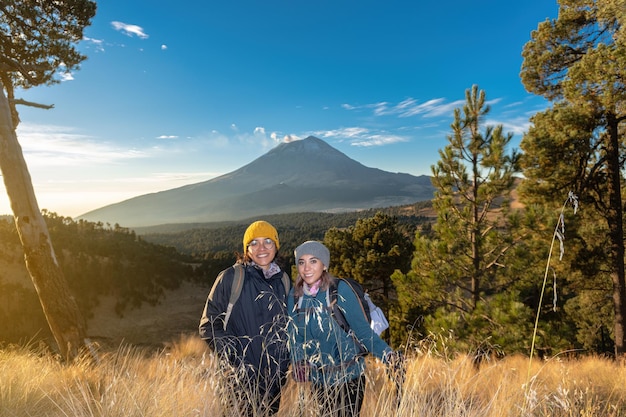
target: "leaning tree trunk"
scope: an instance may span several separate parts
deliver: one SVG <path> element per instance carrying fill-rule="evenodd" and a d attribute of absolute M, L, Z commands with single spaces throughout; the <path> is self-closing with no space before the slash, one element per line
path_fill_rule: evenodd
<path fill-rule="evenodd" d="M 46 318 L 63 357 L 68 360 L 74 359 L 85 342 L 85 325 L 75 300 L 71 295 L 64 276 L 56 257 L 45 221 L 38 207 L 30 175 L 14 130 L 9 103 L 0 84 L 0 167 L 14 216 L 16 226 L 23 248 L 26 266 L 39 297 Z"/>

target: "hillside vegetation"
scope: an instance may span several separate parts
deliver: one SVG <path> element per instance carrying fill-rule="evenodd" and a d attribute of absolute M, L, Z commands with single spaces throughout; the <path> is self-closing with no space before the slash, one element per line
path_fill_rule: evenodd
<path fill-rule="evenodd" d="M 269 215 L 260 217 L 275 226 L 279 232 L 281 247 L 280 252 L 285 256 L 291 257 L 294 248 L 304 241 L 310 239 L 323 240 L 325 232 L 333 227 L 344 228 L 354 225 L 358 219 L 373 217 L 378 211 L 397 218 L 400 227 L 411 239 L 418 225 L 428 221 L 432 215 L 432 205 L 430 201 L 403 206 L 339 213 L 329 213 L 313 212 Z M 241 251 L 241 239 L 247 226 L 254 221 L 260 219 L 256 217 L 239 221 L 207 223 L 175 224 L 134 228 L 133 230 L 144 239 L 150 242 L 176 248 L 181 253 L 202 257 L 208 253 L 226 252 L 232 254 L 234 250 Z"/>
<path fill-rule="evenodd" d="M 184 282 L 195 279 L 192 258 L 182 255 L 173 248 L 149 243 L 130 230 L 118 227 L 111 229 L 101 224 L 82 221 L 76 222 L 69 218 L 61 217 L 51 213 L 44 214 L 55 249 L 56 256 L 61 265 L 68 283 L 85 318 L 90 319 L 103 296 L 114 298 L 111 315 L 121 317 L 130 310 L 146 305 L 156 305 L 164 298 L 166 293 L 176 289 Z M 49 337 L 49 330 L 33 285 L 25 269 L 22 251 L 13 221 L 0 221 L 0 264 L 0 321 L 5 324 L 0 329 L 0 340 L 13 342 Z"/>

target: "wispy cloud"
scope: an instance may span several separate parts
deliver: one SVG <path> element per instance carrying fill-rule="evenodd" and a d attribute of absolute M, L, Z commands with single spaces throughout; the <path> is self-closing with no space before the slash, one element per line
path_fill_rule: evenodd
<path fill-rule="evenodd" d="M 510 132 L 516 135 L 522 135 L 527 132 L 530 125 L 530 120 L 522 116 L 521 116 L 503 120 L 492 119 L 486 120 L 486 124 L 494 126 L 501 125 L 504 133 Z"/>
<path fill-rule="evenodd" d="M 374 117 L 387 117 L 408 118 L 420 116 L 421 120 L 419 125 L 398 127 L 396 131 L 415 129 L 435 128 L 446 120 L 451 121 L 456 108 L 460 109 L 466 104 L 465 100 L 458 100 L 447 102 L 445 98 L 435 98 L 422 102 L 411 97 L 397 103 L 393 103 L 385 101 L 363 105 L 342 104 L 342 108 L 349 111 L 361 111 L 369 109 Z M 382 146 L 399 142 L 405 142 L 410 140 L 408 136 L 359 127 L 348 128 L 318 132 L 321 137 L 331 137 L 350 140 L 352 146 Z M 502 125 L 505 132 L 511 132 L 519 136 L 528 130 L 529 122 L 525 114 L 521 115 L 510 111 L 498 116 L 493 116 L 485 123 L 491 125 Z M 485 103 L 492 107 L 492 111 L 496 109 L 495 105 L 501 102 L 502 98 L 494 98 Z M 509 104 L 502 107 L 509 110 L 519 107 L 520 102 Z M 445 132 L 439 133 L 445 137 Z M 427 118 L 432 121 L 426 122 Z"/>
<path fill-rule="evenodd" d="M 145 33 L 143 28 L 139 26 L 125 23 L 117 21 L 111 21 L 111 25 L 115 30 L 119 31 L 128 36 L 131 37 L 134 35 L 142 39 L 146 39 L 150 36 Z"/>
<path fill-rule="evenodd" d="M 66 127 L 21 123 L 17 133 L 25 155 L 29 162 L 41 166 L 60 166 L 92 164 L 113 164 L 121 160 L 136 158 L 142 158 L 146 156 L 145 152 L 132 149 L 122 149 L 113 145 L 95 141 L 90 136 L 75 133 L 72 128 Z"/>
<path fill-rule="evenodd" d="M 461 107 L 464 103 L 463 99 L 447 103 L 444 98 L 435 98 L 422 103 L 413 98 L 408 98 L 396 104 L 392 104 L 385 102 L 369 105 L 373 108 L 374 115 L 379 116 L 396 116 L 402 118 L 411 117 L 421 115 L 424 117 L 437 117 L 452 114 L 455 108 Z"/>
<path fill-rule="evenodd" d="M 315 136 L 322 138 L 330 138 L 328 137 L 343 139 L 349 139 L 360 138 L 365 135 L 369 134 L 369 129 L 361 127 L 350 127 L 346 128 L 334 129 L 332 130 L 318 131 L 311 133 Z"/>
<path fill-rule="evenodd" d="M 74 80 L 73 74 L 71 72 L 67 71 L 68 72 L 62 72 L 59 74 L 60 80 L 60 81 L 64 82 L 66 81 L 70 81 Z"/>
<path fill-rule="evenodd" d="M 83 37 L 83 41 L 95 47 L 96 52 L 104 52 L 104 42 L 103 40 L 86 37 Z"/>
<path fill-rule="evenodd" d="M 338 129 L 312 132 L 312 134 L 320 138 L 330 138 L 349 142 L 351 146 L 364 147 L 383 146 L 401 142 L 405 142 L 410 141 L 408 137 L 380 131 L 373 131 L 370 129 L 362 127 L 349 127 Z"/>
<path fill-rule="evenodd" d="M 383 146 L 401 142 L 407 142 L 410 140 L 408 138 L 396 135 L 391 134 L 387 135 L 383 134 L 376 134 L 351 143 L 352 146 L 363 147 Z"/>
<path fill-rule="evenodd" d="M 425 118 L 432 118 L 444 116 L 451 116 L 456 108 L 461 108 L 465 105 L 465 100 L 457 100 L 447 103 L 445 98 L 434 98 L 421 103 L 416 99 L 410 97 L 396 104 L 384 101 L 359 106 L 346 103 L 342 104 L 342 108 L 349 111 L 354 111 L 366 109 L 370 109 L 374 116 L 380 117 L 387 116 L 395 116 L 401 118 L 407 118 L 417 116 L 421 116 Z M 486 102 L 491 105 L 498 103 L 501 99 L 497 98 Z"/>

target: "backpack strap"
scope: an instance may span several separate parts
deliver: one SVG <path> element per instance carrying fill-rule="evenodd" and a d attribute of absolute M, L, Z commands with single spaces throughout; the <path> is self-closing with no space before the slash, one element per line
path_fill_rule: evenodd
<path fill-rule="evenodd" d="M 234 273 L 235 271 L 229 302 L 224 319 L 224 330 L 225 330 L 231 314 L 234 305 L 238 299 L 241 293 L 243 285 L 244 279 L 244 267 L 241 263 L 237 263 L 233 265 Z M 287 273 L 283 271 L 283 274 L 281 280 L 283 284 L 285 289 L 285 293 L 288 294 L 290 289 L 291 281 Z"/>
<path fill-rule="evenodd" d="M 354 289 L 347 280 L 336 278 L 336 285 L 331 285 L 327 291 L 327 301 L 329 305 L 328 307 L 331 316 L 338 324 L 342 329 L 345 332 L 352 338 L 359 351 L 357 356 L 362 356 L 368 353 L 367 349 L 352 330 L 342 310 L 339 305 L 338 289 L 339 281 L 345 282 L 353 292 L 362 309 L 363 309 L 358 295 Z"/>
<path fill-rule="evenodd" d="M 356 356 L 361 356 L 365 355 L 369 352 L 356 335 L 352 330 L 342 310 L 338 304 L 338 283 L 340 279 L 338 277 L 336 281 L 326 289 L 327 310 L 330 315 L 343 331 L 349 335 L 353 340 L 359 351 Z M 298 297 L 294 295 L 294 312 L 301 312 L 302 310 L 303 296 Z M 349 286 L 355 294 L 356 298 L 360 301 L 358 296 L 350 284 Z"/>
<path fill-rule="evenodd" d="M 286 296 L 288 296 L 291 286 L 291 280 L 289 276 L 286 272 L 283 271 L 282 282 L 284 286 Z"/>
<path fill-rule="evenodd" d="M 340 280 L 348 285 L 354 294 L 358 302 L 364 317 L 369 324 L 370 321 L 364 307 L 363 303 L 359 294 L 350 281 L 346 279 L 338 278 L 337 279 L 338 282 Z"/>
<path fill-rule="evenodd" d="M 230 299 L 225 314 L 224 321 L 223 319 L 224 325 L 223 327 L 225 331 L 232 311 L 233 306 L 240 296 L 243 285 L 244 277 L 244 266 L 238 263 L 233 265 L 234 273 L 234 277 L 231 289 Z"/>
<path fill-rule="evenodd" d="M 327 300 L 328 308 L 330 313 L 333 318 L 346 333 L 350 333 L 350 326 L 341 309 L 338 304 L 338 289 L 339 277 L 334 284 L 330 285 L 327 291 Z"/>

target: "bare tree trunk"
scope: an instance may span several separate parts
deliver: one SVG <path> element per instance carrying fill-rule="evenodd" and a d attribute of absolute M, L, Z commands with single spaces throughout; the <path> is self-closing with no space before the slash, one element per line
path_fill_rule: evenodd
<path fill-rule="evenodd" d="M 81 347 L 85 345 L 85 323 L 81 315 L 76 302 L 70 292 L 54 251 L 46 224 L 37 203 L 29 172 L 13 126 L 9 103 L 0 83 L 0 167 L 24 253 L 26 266 L 36 289 L 48 323 L 62 355 L 67 361 L 76 357 Z"/>
<path fill-rule="evenodd" d="M 625 250 L 623 232 L 623 211 L 620 176 L 619 148 L 620 144 L 618 121 L 614 114 L 609 114 L 607 128 L 609 137 L 607 143 L 607 165 L 609 204 L 609 212 L 607 216 L 611 245 L 610 258 L 612 264 L 611 277 L 613 285 L 614 321 L 615 355 L 622 358 L 626 356 L 626 282 L 624 260 Z"/>

